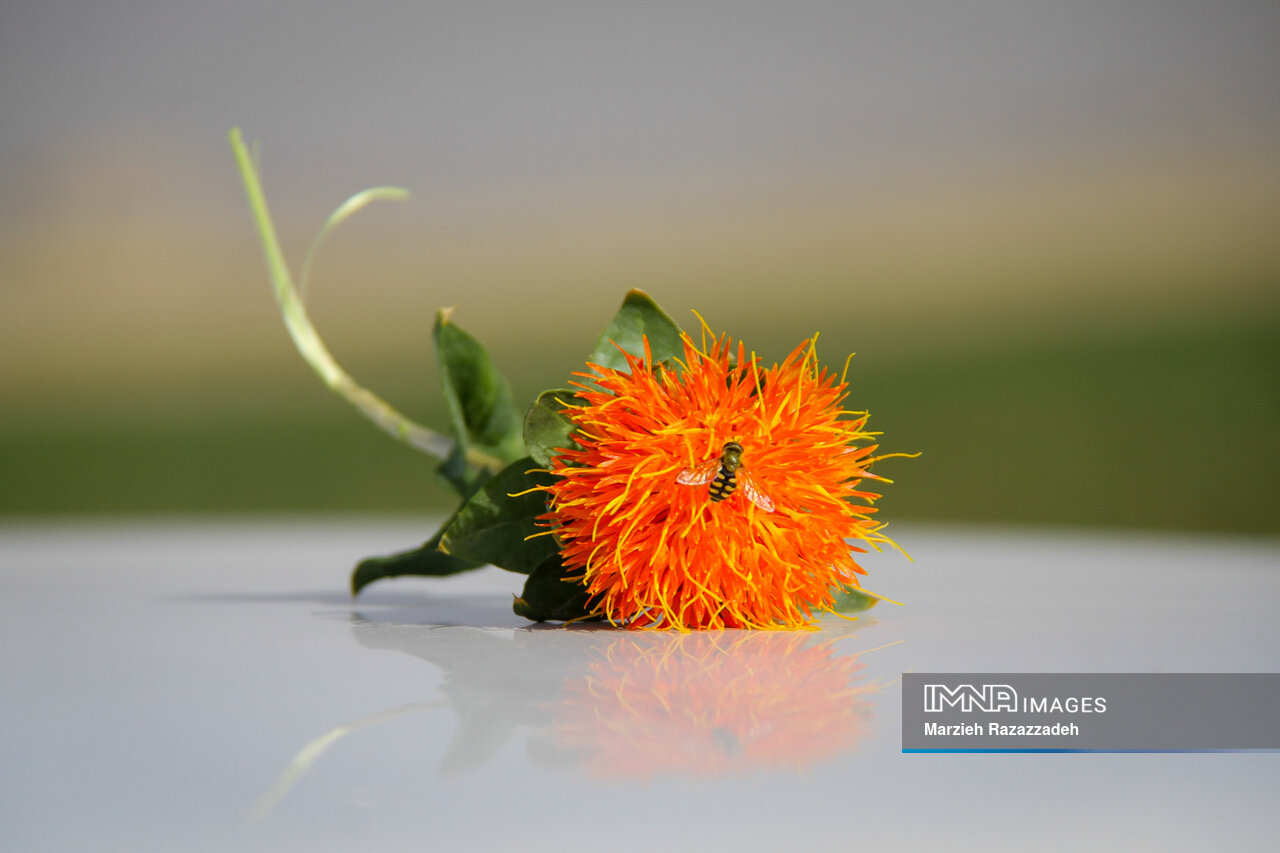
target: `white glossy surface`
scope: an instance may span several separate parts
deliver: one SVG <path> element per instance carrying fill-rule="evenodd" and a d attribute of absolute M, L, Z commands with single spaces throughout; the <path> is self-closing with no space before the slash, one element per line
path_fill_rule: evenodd
<path fill-rule="evenodd" d="M 820 633 L 670 635 L 532 627 L 509 612 L 521 578 L 494 569 L 452 579 L 384 581 L 353 603 L 343 590 L 353 560 L 409 544 L 429 532 L 426 526 L 355 521 L 308 524 L 228 521 L 208 524 L 0 526 L 0 763 L 0 850 L 386 850 L 921 849 L 1075 849 L 1081 845 L 1118 850 L 1275 849 L 1280 755 L 901 755 L 897 681 L 904 671 L 1280 671 L 1280 543 L 1265 541 L 900 528 L 894 532 L 916 562 L 889 553 L 869 559 L 869 588 L 908 602 L 904 608 L 881 605 L 857 623 L 830 619 Z"/>

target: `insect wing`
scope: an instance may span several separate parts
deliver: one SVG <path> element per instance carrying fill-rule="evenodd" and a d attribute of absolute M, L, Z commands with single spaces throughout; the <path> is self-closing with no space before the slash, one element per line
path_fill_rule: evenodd
<path fill-rule="evenodd" d="M 721 461 L 717 458 L 709 461 L 693 469 L 686 469 L 680 472 L 676 478 L 677 483 L 694 486 L 709 483 L 718 474 Z"/>
<path fill-rule="evenodd" d="M 762 492 L 752 477 L 745 470 L 739 469 L 738 474 L 738 481 L 744 493 L 758 508 L 765 512 L 772 512 L 775 508 L 773 501 Z"/>

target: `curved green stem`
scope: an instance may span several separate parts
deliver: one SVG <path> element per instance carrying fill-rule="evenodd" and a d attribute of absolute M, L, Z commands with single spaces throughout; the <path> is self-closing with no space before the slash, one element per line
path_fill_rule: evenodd
<path fill-rule="evenodd" d="M 448 458 L 455 445 L 453 440 L 415 422 L 360 385 L 335 361 L 312 324 L 297 290 L 277 238 L 254 162 L 238 128 L 232 128 L 229 137 L 266 258 L 268 270 L 285 325 L 298 351 L 326 385 L 386 432 L 401 441 L 443 460 Z M 469 447 L 465 458 L 469 463 L 497 470 L 503 466 L 500 460 Z"/>
<path fill-rule="evenodd" d="M 374 187 L 362 191 L 350 197 L 332 213 L 314 239 L 304 258 L 297 281 L 297 287 L 301 301 L 305 305 L 311 271 L 320 247 L 331 232 L 349 218 L 374 201 L 383 200 L 403 201 L 409 197 L 408 190 L 396 187 Z"/>

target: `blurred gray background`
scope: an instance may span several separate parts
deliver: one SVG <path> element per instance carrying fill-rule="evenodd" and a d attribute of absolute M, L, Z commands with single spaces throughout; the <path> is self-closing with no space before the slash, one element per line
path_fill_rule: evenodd
<path fill-rule="evenodd" d="M 853 350 L 853 407 L 870 409 L 888 450 L 923 450 L 920 460 L 893 464 L 884 517 L 1275 533 L 1280 402 L 1280 4 L 1270 2 L 970 3 L 5 3 L 0 16 L 0 506 L 4 514 L 357 510 L 430 511 L 441 499 L 430 461 L 383 438 L 310 376 L 282 329 L 225 135 L 233 124 L 258 141 L 267 193 L 294 269 L 329 211 L 354 191 L 381 183 L 410 188 L 409 203 L 376 205 L 345 226 L 321 253 L 311 294 L 312 316 L 339 359 L 363 382 L 421 420 L 443 424 L 428 328 L 440 305 L 489 344 L 522 397 L 565 383 L 629 287 L 644 288 L 689 328 L 693 309 L 772 359 L 821 329 L 820 354 L 837 365 Z"/>

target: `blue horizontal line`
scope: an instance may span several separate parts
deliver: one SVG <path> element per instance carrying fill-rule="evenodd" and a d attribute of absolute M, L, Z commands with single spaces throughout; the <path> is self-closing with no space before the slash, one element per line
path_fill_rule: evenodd
<path fill-rule="evenodd" d="M 1066 748 L 903 748 L 902 753 L 1001 753 L 1062 754 L 1138 753 L 1146 754 L 1159 753 L 1197 753 L 1201 754 L 1218 753 L 1280 753 L 1280 749 L 1272 748 L 1189 748 L 1167 749 L 1088 749 Z"/>

